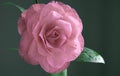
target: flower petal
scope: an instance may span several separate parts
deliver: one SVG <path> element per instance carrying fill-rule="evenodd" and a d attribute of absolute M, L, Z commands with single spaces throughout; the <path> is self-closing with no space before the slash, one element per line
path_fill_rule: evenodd
<path fill-rule="evenodd" d="M 29 63 L 30 63 L 34 65 L 38 65 L 40 63 L 38 61 L 41 56 L 38 52 L 36 41 L 33 39 L 30 45 L 28 51 L 29 49 L 28 53 L 29 61 L 28 59 Z"/>
<path fill-rule="evenodd" d="M 68 62 L 67 62 L 62 66 L 60 68 L 54 67 L 50 65 L 45 57 L 41 57 L 43 58 L 39 60 L 41 61 L 39 61 L 41 66 L 46 72 L 51 73 L 57 73 L 64 70 L 68 67 L 70 63 Z"/>
<path fill-rule="evenodd" d="M 64 58 L 64 57 L 60 55 L 62 54 L 55 54 L 54 52 L 55 55 L 48 56 L 47 59 L 48 63 L 53 67 L 58 68 L 62 67 L 66 62 L 65 63 Z M 56 51 L 57 51 L 57 50 L 56 49 Z M 60 52 L 59 51 L 59 53 L 60 53 Z M 56 56 L 57 56 L 57 57 L 56 58 Z"/>
<path fill-rule="evenodd" d="M 80 54 L 82 51 L 80 45 L 80 43 L 78 39 L 73 39 L 75 40 L 68 40 L 67 43 L 63 46 L 65 57 L 66 55 L 65 59 L 68 61 L 72 61 L 76 59 Z"/>
<path fill-rule="evenodd" d="M 22 36 L 19 47 L 19 53 L 21 56 L 23 58 L 29 63 L 28 53 L 29 49 L 29 47 L 32 41 L 32 37 L 29 36 L 27 32 L 28 31 L 24 31 L 24 34 L 23 32 Z"/>
<path fill-rule="evenodd" d="M 23 33 L 26 29 L 25 16 L 26 18 L 26 11 L 22 13 L 21 16 L 18 21 L 18 31 L 21 36 Z"/>
<path fill-rule="evenodd" d="M 65 18 L 65 20 L 71 23 L 72 33 L 70 39 L 73 39 L 79 36 L 79 35 L 82 31 L 82 23 L 78 21 L 78 20 L 71 16 L 69 16 Z"/>
<path fill-rule="evenodd" d="M 58 2 L 59 5 L 64 9 L 66 17 L 67 16 L 73 16 L 74 17 L 81 22 L 81 21 L 78 14 L 77 13 L 74 8 L 72 8 L 68 5 L 61 2 Z"/>
<path fill-rule="evenodd" d="M 38 22 L 40 15 L 41 11 L 44 6 L 44 4 L 34 4 L 27 10 L 26 19 L 27 30 L 29 34 L 32 34 L 32 32 L 34 28 L 39 21 Z"/>
<path fill-rule="evenodd" d="M 43 9 L 41 13 L 41 17 L 42 19 L 47 17 L 48 14 L 52 11 L 60 12 L 58 13 L 60 14 L 64 14 L 64 10 L 58 3 L 58 2 L 53 1 L 49 3 L 43 8 Z M 51 19 L 50 16 L 49 19 Z"/>
<path fill-rule="evenodd" d="M 56 20 L 54 24 L 57 26 L 55 28 L 61 31 L 65 31 L 63 33 L 64 35 L 65 33 L 68 38 L 70 36 L 72 32 L 72 28 L 70 27 L 72 27 L 70 23 L 64 20 Z"/>

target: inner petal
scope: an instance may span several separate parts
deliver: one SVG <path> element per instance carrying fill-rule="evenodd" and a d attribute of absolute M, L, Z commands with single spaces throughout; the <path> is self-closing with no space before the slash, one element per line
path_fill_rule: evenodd
<path fill-rule="evenodd" d="M 53 45 L 57 42 L 55 41 L 58 40 L 60 36 L 58 31 L 54 30 L 49 31 L 46 35 L 47 42 L 46 40 L 48 47 L 49 45 Z"/>
<path fill-rule="evenodd" d="M 57 31 L 53 31 L 52 35 L 51 36 L 52 38 L 56 38 L 60 35 L 59 34 Z"/>
<path fill-rule="evenodd" d="M 52 30 L 46 33 L 46 37 L 48 38 L 48 37 L 57 39 L 59 36 L 59 31 L 58 31 L 54 29 L 52 29 Z"/>
<path fill-rule="evenodd" d="M 59 47 L 60 46 L 65 42 L 66 38 L 64 34 L 63 35 L 61 31 L 58 30 L 60 29 L 53 29 L 47 33 L 46 36 L 47 41 L 45 42 L 47 42 L 47 46 L 51 48 L 50 45 L 53 47 Z"/>
<path fill-rule="evenodd" d="M 64 34 L 68 37 L 70 37 L 72 32 L 71 24 L 68 22 L 64 20 L 56 20 L 55 23 L 56 27 L 55 25 L 55 29 L 59 29 L 62 33 L 63 34 Z"/>

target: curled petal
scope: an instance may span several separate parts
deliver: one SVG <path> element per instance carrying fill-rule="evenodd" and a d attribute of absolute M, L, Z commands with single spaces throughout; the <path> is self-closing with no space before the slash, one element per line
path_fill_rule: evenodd
<path fill-rule="evenodd" d="M 61 15 L 54 11 L 51 11 L 48 15 L 47 17 L 49 18 L 41 19 L 44 21 L 42 21 L 37 24 L 36 25 L 34 29 L 33 30 L 33 36 L 35 37 L 39 35 L 40 37 L 44 35 L 42 34 L 44 34 L 46 30 L 44 30 L 48 27 L 51 27 L 50 24 L 57 19 L 58 19 L 62 16 Z M 47 20 L 47 24 L 46 22 Z M 43 25 L 43 23 L 44 23 L 44 24 Z"/>
<path fill-rule="evenodd" d="M 56 20 L 55 25 L 57 25 L 55 28 L 61 31 L 64 31 L 63 34 L 66 34 L 67 37 L 71 37 L 70 36 L 72 32 L 72 27 L 70 23 L 64 20 Z"/>

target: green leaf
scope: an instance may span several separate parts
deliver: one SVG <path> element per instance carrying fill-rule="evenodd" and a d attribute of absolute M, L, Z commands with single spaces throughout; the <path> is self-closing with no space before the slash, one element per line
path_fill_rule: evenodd
<path fill-rule="evenodd" d="M 105 62 L 102 56 L 95 51 L 86 47 L 84 47 L 83 51 L 80 56 L 76 59 L 76 61 L 83 62 L 88 62 L 97 63 L 101 63 L 105 64 Z"/>
<path fill-rule="evenodd" d="M 22 12 L 24 12 L 26 10 L 20 6 L 15 4 L 15 3 L 10 2 L 6 2 L 1 4 L 2 5 L 10 5 L 14 6 L 20 10 Z"/>

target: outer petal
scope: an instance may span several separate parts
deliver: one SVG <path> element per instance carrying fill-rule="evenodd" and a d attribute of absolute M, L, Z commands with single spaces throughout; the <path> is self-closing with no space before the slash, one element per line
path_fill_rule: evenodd
<path fill-rule="evenodd" d="M 78 38 L 79 40 L 80 46 L 80 50 L 82 50 L 83 52 L 84 46 L 84 39 L 81 33 Z"/>
<path fill-rule="evenodd" d="M 21 16 L 18 21 L 18 31 L 21 36 L 26 29 L 26 24 L 25 19 L 26 15 L 26 11 L 22 13 Z"/>
<path fill-rule="evenodd" d="M 27 54 L 28 54 L 30 43 L 31 45 L 32 39 L 28 34 L 27 31 L 23 31 L 25 32 L 22 34 L 22 36 L 19 47 L 19 53 L 21 56 L 22 57 L 27 61 L 29 60 L 27 59 L 29 59 Z"/>
<path fill-rule="evenodd" d="M 45 57 L 41 57 L 43 58 L 39 60 L 41 61 L 39 61 L 41 66 L 46 72 L 51 73 L 57 73 L 64 70 L 68 67 L 70 63 L 68 62 L 67 62 L 62 66 L 60 68 L 56 68 L 50 65 Z"/>
<path fill-rule="evenodd" d="M 27 54 L 29 58 L 28 60 L 30 64 L 36 65 L 40 63 L 38 62 L 41 56 L 38 52 L 37 49 L 38 51 L 36 41 L 33 39 L 30 45 L 28 50 L 29 50 Z"/>
<path fill-rule="evenodd" d="M 24 61 L 26 61 L 30 64 L 35 65 L 39 64 L 38 61 L 41 56 L 38 52 L 37 50 L 37 46 L 36 41 L 32 38 L 34 37 L 30 37 L 30 35 L 26 32 L 25 31 L 21 39 L 19 50 L 20 55 L 26 60 Z"/>
<path fill-rule="evenodd" d="M 80 28 L 79 29 L 82 33 L 82 28 L 83 28 L 81 19 L 80 18 L 76 11 L 75 12 L 74 8 L 72 8 L 68 5 L 61 3 L 63 2 L 58 2 L 58 4 L 62 6 L 65 12 L 64 16 L 67 18 L 67 17 L 71 17 L 71 15 L 74 19 L 74 20 L 71 18 L 73 22 L 77 24 L 78 25 L 78 23 Z M 76 22 L 77 19 L 77 23 Z"/>
<path fill-rule="evenodd" d="M 68 41 L 65 46 L 63 46 L 65 57 L 66 55 L 66 60 L 68 61 L 72 61 L 76 59 L 80 54 L 82 51 L 83 47 L 80 46 L 84 43 L 79 42 L 79 39 L 77 38 L 73 40 L 68 40 Z M 81 37 L 80 39 L 82 40 Z"/>
<path fill-rule="evenodd" d="M 84 43 L 80 43 L 78 39 L 74 40 L 75 41 L 71 40 L 73 41 L 68 41 L 63 47 L 59 48 L 49 48 L 50 52 L 51 50 L 51 55 L 49 55 L 47 59 L 49 64 L 54 67 L 58 67 L 57 68 L 62 66 L 65 64 L 63 63 L 69 62 L 74 60 L 79 56 L 82 51 L 83 47 L 82 48 L 80 44 L 82 44 Z"/>
<path fill-rule="evenodd" d="M 65 58 L 66 60 L 66 58 L 63 52 L 64 52 L 64 50 L 56 48 L 57 49 L 54 48 L 50 48 L 52 49 L 48 49 L 51 51 L 51 55 L 47 56 L 47 60 L 50 65 L 55 68 L 59 68 L 63 66 L 66 62 Z M 67 60 L 67 62 L 68 62 L 68 61 Z"/>
<path fill-rule="evenodd" d="M 43 9 L 41 13 L 41 18 L 46 18 L 48 14 L 52 11 L 55 11 L 61 13 L 59 14 L 64 14 L 65 13 L 63 8 L 57 3 L 57 2 L 53 1 L 47 4 L 46 5 Z"/>
<path fill-rule="evenodd" d="M 39 18 L 41 11 L 44 6 L 44 4 L 34 4 L 27 10 L 26 19 L 27 31 L 30 33 L 28 34 L 32 34 L 32 32 L 34 28 L 37 24 L 39 22 Z"/>
<path fill-rule="evenodd" d="M 76 11 L 68 5 L 61 3 L 63 2 L 58 2 L 59 5 L 61 5 L 65 12 L 64 17 L 64 19 L 71 23 L 73 27 L 75 27 L 79 28 L 79 31 L 82 32 L 82 28 L 83 28 L 81 19 L 80 18 Z"/>
<path fill-rule="evenodd" d="M 81 22 L 81 21 L 77 13 L 74 9 L 75 8 L 72 8 L 68 5 L 61 2 L 58 2 L 59 5 L 64 9 L 65 13 L 65 15 L 73 16 L 74 17 Z"/>
<path fill-rule="evenodd" d="M 72 31 L 72 33 L 70 39 L 73 39 L 79 36 L 79 35 L 82 31 L 82 22 L 79 22 L 78 20 L 71 16 L 67 16 L 69 17 L 64 17 L 65 19 L 66 20 L 71 23 Z"/>

